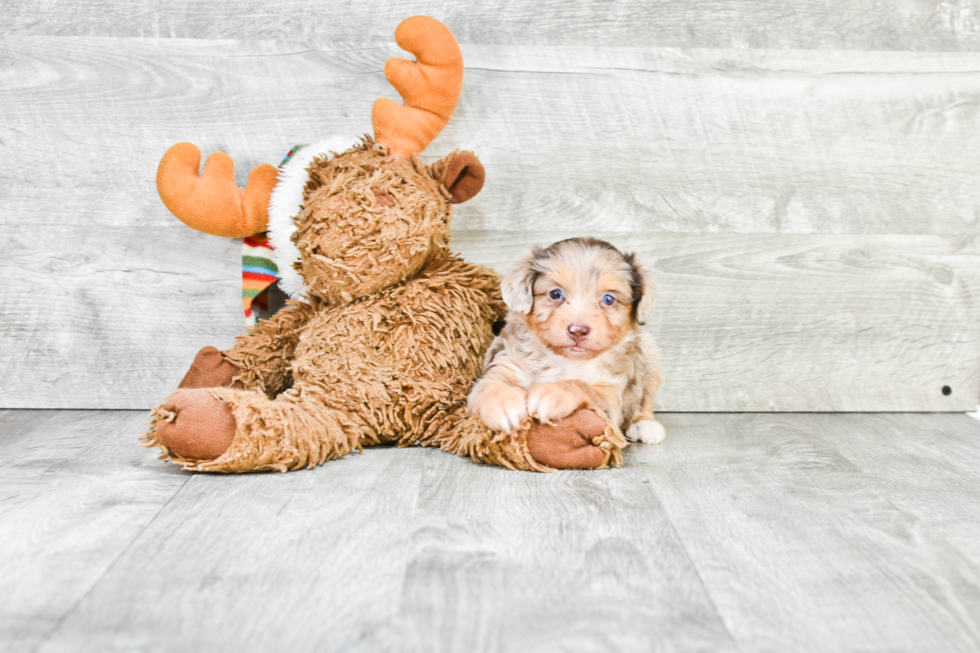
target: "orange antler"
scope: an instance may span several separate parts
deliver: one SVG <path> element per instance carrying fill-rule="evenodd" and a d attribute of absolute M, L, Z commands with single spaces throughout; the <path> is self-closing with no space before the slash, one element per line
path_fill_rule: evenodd
<path fill-rule="evenodd" d="M 395 39 L 399 46 L 416 56 L 418 62 L 392 57 L 385 64 L 385 76 L 401 95 L 405 105 L 400 105 L 387 98 L 379 98 L 374 104 L 371 116 L 377 142 L 386 145 L 394 156 L 406 157 L 424 150 L 448 122 L 457 104 L 461 92 L 463 77 L 463 60 L 457 42 L 448 28 L 436 19 L 424 16 L 417 16 L 401 21 L 395 32 Z"/>
<path fill-rule="evenodd" d="M 234 163 L 228 155 L 215 152 L 208 157 L 202 175 L 198 176 L 201 154 L 195 145 L 185 142 L 172 146 L 161 159 L 157 173 L 157 190 L 165 205 L 177 218 L 194 229 L 214 235 L 228 237 L 243 237 L 266 231 L 269 201 L 278 176 L 278 169 L 268 164 L 261 164 L 252 169 L 246 187 L 240 190 L 235 182 Z"/>

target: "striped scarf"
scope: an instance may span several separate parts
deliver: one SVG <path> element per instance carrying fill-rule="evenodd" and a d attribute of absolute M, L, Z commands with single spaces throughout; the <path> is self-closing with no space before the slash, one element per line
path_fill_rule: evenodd
<path fill-rule="evenodd" d="M 278 269 L 271 257 L 273 249 L 265 232 L 243 238 L 242 249 L 242 299 L 245 317 L 246 325 L 254 325 L 258 318 L 256 310 L 264 317 L 268 317 L 267 288 L 279 279 Z"/>
<path fill-rule="evenodd" d="M 273 248 L 265 231 L 242 239 L 242 299 L 246 326 L 254 325 L 258 318 L 269 318 L 268 292 L 267 288 L 280 279 L 279 271 L 272 257 Z M 305 146 L 297 145 L 292 148 L 280 164 L 280 168 Z"/>

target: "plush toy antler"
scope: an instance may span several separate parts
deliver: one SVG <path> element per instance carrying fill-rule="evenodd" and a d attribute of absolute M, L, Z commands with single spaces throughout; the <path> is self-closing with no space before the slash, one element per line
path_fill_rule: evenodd
<path fill-rule="evenodd" d="M 198 176 L 201 154 L 195 145 L 185 142 L 172 146 L 165 154 L 157 169 L 157 186 L 160 197 L 169 210 L 184 223 L 197 230 L 214 235 L 228 237 L 246 237 L 266 230 L 269 201 L 278 177 L 278 170 L 270 164 L 260 164 L 252 169 L 246 187 L 240 190 L 235 183 L 234 163 L 226 153 L 213 153 L 208 157 L 202 174 Z"/>
<path fill-rule="evenodd" d="M 402 21 L 395 32 L 396 43 L 417 57 L 418 61 L 390 58 L 385 65 L 386 78 L 400 92 L 405 104 L 399 105 L 387 98 L 379 98 L 373 106 L 372 117 L 377 142 L 386 145 L 392 155 L 404 158 L 422 152 L 448 122 L 458 102 L 463 82 L 463 59 L 457 43 L 450 30 L 435 18 L 417 16 Z M 246 188 L 240 189 L 236 186 L 233 160 L 225 153 L 213 153 L 208 157 L 202 174 L 198 176 L 201 157 L 200 149 L 190 143 L 179 143 L 168 150 L 159 164 L 157 175 L 158 193 L 168 209 L 186 225 L 203 232 L 224 237 L 245 237 L 267 230 L 269 201 L 278 179 L 278 169 L 268 164 L 261 164 L 252 169 Z M 458 167 L 464 168 L 472 163 L 461 158 Z"/>
<path fill-rule="evenodd" d="M 385 64 L 385 76 L 401 95 L 405 105 L 400 105 L 387 98 L 380 98 L 373 104 L 372 117 L 376 141 L 387 146 L 393 155 L 405 158 L 423 151 L 447 124 L 459 100 L 463 79 L 463 59 L 456 40 L 447 27 L 437 20 L 426 16 L 416 16 L 402 21 L 394 33 L 399 46 L 415 55 L 418 62 L 392 57 Z"/>

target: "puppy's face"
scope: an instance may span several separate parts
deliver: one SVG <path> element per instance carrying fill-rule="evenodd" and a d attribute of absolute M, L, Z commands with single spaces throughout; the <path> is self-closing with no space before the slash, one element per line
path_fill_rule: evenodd
<path fill-rule="evenodd" d="M 638 324 L 642 324 L 652 306 L 655 291 L 650 274 L 636 262 L 632 254 L 624 255 L 608 243 L 593 239 L 570 239 L 555 244 L 545 249 L 536 248 L 502 280 L 503 299 L 513 310 L 527 314 L 528 327 L 551 351 L 572 359 L 589 359 L 599 355 L 616 345 Z"/>

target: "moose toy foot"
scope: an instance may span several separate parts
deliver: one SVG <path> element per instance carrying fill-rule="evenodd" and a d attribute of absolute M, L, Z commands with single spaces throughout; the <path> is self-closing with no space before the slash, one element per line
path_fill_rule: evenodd
<path fill-rule="evenodd" d="M 165 416 L 156 425 L 157 440 L 173 454 L 182 458 L 201 460 L 214 460 L 227 450 L 233 441 L 236 429 L 236 422 L 229 406 L 220 400 L 215 398 L 205 389 L 192 389 L 178 391 L 165 400 L 162 406 Z"/>
<path fill-rule="evenodd" d="M 607 452 L 600 447 L 593 444 L 593 440 L 605 432 L 606 422 L 592 410 L 580 409 L 567 417 L 560 420 L 554 425 L 543 423 L 534 423 L 527 435 L 528 450 L 536 461 L 556 469 L 595 469 L 603 466 L 607 459 Z"/>

